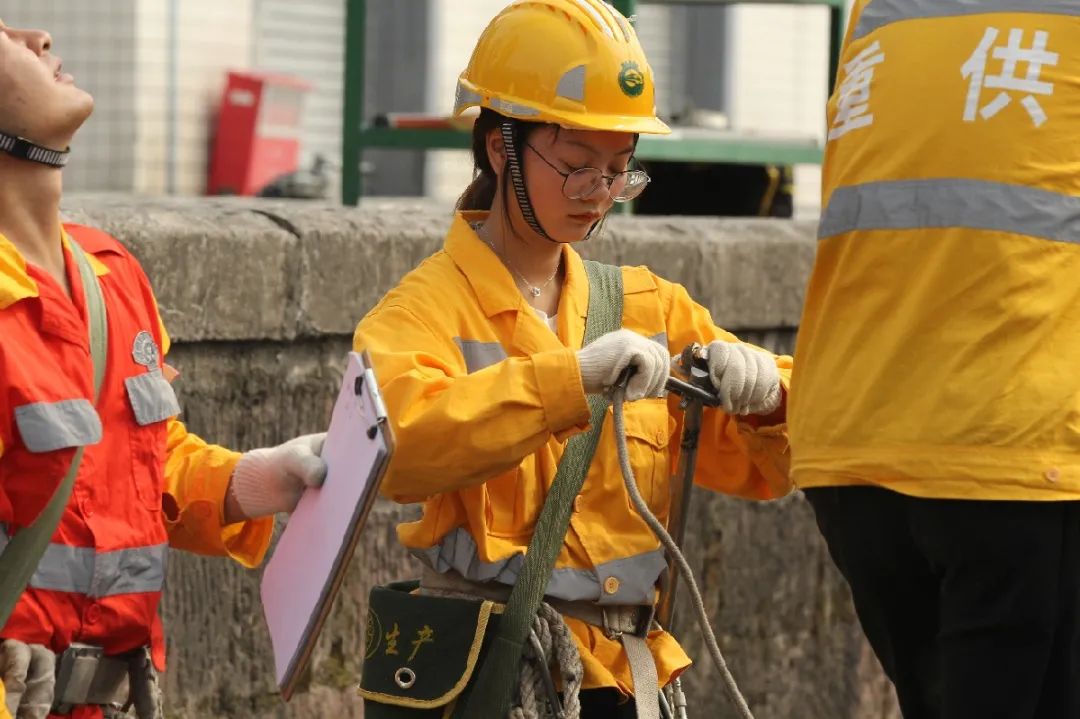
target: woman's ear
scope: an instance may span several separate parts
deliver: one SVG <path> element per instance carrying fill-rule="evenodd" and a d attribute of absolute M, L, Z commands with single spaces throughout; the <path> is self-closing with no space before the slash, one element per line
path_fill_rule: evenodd
<path fill-rule="evenodd" d="M 506 162 L 506 158 L 505 145 L 499 128 L 493 128 L 487 133 L 485 145 L 489 162 L 494 173 L 497 178 L 501 178 Z"/>

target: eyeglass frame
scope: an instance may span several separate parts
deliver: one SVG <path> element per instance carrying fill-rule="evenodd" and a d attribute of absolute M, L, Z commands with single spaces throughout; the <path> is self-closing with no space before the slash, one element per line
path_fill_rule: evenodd
<path fill-rule="evenodd" d="M 534 152 L 542 161 L 563 178 L 562 192 L 565 198 L 573 200 L 580 200 L 592 195 L 601 184 L 606 184 L 606 189 L 613 202 L 620 203 L 630 202 L 640 196 L 651 182 L 651 178 L 645 170 L 638 169 L 621 171 L 611 176 L 605 175 L 599 168 L 589 167 L 583 167 L 567 172 L 562 171 L 549 160 L 527 141 L 524 145 Z M 566 184 L 572 174 L 590 170 L 599 173 L 600 179 L 588 192 L 576 197 L 570 197 L 566 192 Z M 620 175 L 633 175 L 644 176 L 645 180 L 637 194 L 627 198 L 619 198 L 611 195 L 611 186 Z"/>

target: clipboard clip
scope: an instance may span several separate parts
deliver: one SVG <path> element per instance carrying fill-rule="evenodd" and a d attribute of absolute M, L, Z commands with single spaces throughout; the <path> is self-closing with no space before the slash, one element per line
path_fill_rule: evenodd
<path fill-rule="evenodd" d="M 378 426 L 387 423 L 388 417 L 385 406 L 382 400 L 372 368 L 365 368 L 364 372 L 356 377 L 354 383 L 354 392 L 356 396 L 363 397 L 364 389 L 366 382 L 370 387 L 370 395 L 374 405 L 376 420 L 376 425 L 371 426 L 366 433 L 369 439 L 374 439 L 378 431 Z"/>

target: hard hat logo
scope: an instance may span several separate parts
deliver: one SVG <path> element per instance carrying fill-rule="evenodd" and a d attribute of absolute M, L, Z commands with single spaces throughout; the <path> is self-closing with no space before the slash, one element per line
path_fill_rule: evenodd
<path fill-rule="evenodd" d="M 638 97 L 645 91 L 645 77 L 643 73 L 636 62 L 631 61 L 623 63 L 618 79 L 620 87 L 625 94 L 630 97 Z"/>

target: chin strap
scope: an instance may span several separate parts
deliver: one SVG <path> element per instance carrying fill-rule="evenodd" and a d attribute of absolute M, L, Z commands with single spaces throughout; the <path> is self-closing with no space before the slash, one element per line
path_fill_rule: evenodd
<path fill-rule="evenodd" d="M 506 152 L 511 181 L 517 201 L 526 222 L 538 235 L 552 243 L 562 244 L 547 233 L 536 216 L 526 188 L 521 161 L 519 157 L 515 134 L 515 126 L 511 121 L 507 120 L 501 124 L 500 129 Z M 590 228 L 589 233 L 584 237 L 583 242 L 591 239 L 603 221 L 603 217 Z"/>
<path fill-rule="evenodd" d="M 500 128 L 506 154 L 511 180 L 520 210 L 525 221 L 537 234 L 552 242 L 556 242 L 546 232 L 535 215 L 525 184 L 517 147 L 514 124 L 509 119 L 502 123 Z"/>
<path fill-rule="evenodd" d="M 23 138 L 0 132 L 0 150 L 14 157 L 52 167 L 61 168 L 67 164 L 69 157 L 70 149 L 59 151 L 43 147 Z"/>

